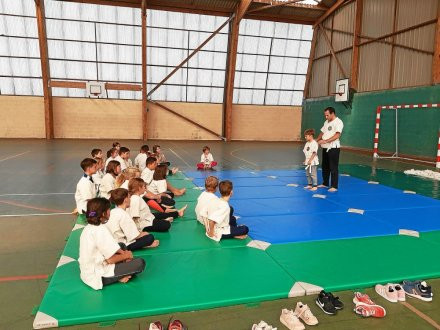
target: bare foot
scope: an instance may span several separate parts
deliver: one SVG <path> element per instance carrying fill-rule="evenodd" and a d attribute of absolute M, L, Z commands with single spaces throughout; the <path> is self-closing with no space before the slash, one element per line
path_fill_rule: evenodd
<path fill-rule="evenodd" d="M 167 208 L 166 210 L 165 208 L 165 213 L 169 213 L 177 211 L 176 209 L 172 208 Z"/>
<path fill-rule="evenodd" d="M 174 220 L 174 218 L 173 217 L 169 217 L 163 220 L 170 222 L 171 224 Z"/>
<path fill-rule="evenodd" d="M 311 188 L 310 187 L 310 191 L 317 191 L 318 188 L 316 186 Z"/>
<path fill-rule="evenodd" d="M 123 283 L 127 283 L 131 278 L 131 276 L 126 276 L 124 277 L 120 279 L 119 278 L 119 282 Z"/>
<path fill-rule="evenodd" d="M 186 188 L 184 188 L 180 189 L 180 191 L 181 195 L 185 194 L 186 190 Z"/>
<path fill-rule="evenodd" d="M 328 192 L 336 192 L 337 190 L 338 189 L 331 187 L 333 188 L 328 189 Z"/>
<path fill-rule="evenodd" d="M 144 247 L 146 248 L 154 248 L 158 247 L 160 243 L 159 240 L 154 240 L 152 244 L 149 246 Z"/>
<path fill-rule="evenodd" d="M 241 235 L 239 236 L 234 236 L 234 238 L 238 239 L 242 239 L 242 240 L 247 238 L 249 236 L 247 235 Z"/>
<path fill-rule="evenodd" d="M 312 189 L 312 186 L 308 185 L 303 188 L 305 189 Z"/>
<path fill-rule="evenodd" d="M 328 188 L 328 187 L 322 184 L 317 186 L 319 187 L 317 188 Z"/>
<path fill-rule="evenodd" d="M 175 167 L 173 168 L 172 169 L 172 173 L 173 175 L 177 173 L 179 169 Z"/>
<path fill-rule="evenodd" d="M 178 210 L 178 213 L 181 218 L 183 216 L 185 211 L 188 206 L 189 205 L 185 205 L 185 206 Z"/>
<path fill-rule="evenodd" d="M 72 212 L 71 214 L 74 215 L 78 215 L 79 213 L 77 209 L 75 208 Z"/>

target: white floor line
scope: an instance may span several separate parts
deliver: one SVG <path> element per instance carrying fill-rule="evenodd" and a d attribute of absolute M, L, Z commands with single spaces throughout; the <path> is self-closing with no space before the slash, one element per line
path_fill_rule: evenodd
<path fill-rule="evenodd" d="M 72 215 L 72 213 L 68 212 L 64 213 L 47 213 L 29 214 L 0 214 L 0 218 L 3 217 L 18 217 L 35 216 L 46 216 L 63 215 Z"/>
<path fill-rule="evenodd" d="M 193 166 L 192 166 L 184 160 L 181 156 L 176 153 L 173 149 L 169 148 L 170 151 L 177 157 L 184 162 L 187 166 L 191 168 L 191 167 L 195 167 Z"/>
<path fill-rule="evenodd" d="M 19 154 L 14 155 L 6 157 L 7 158 L 0 159 L 0 163 L 1 162 L 11 159 L 15 158 L 30 152 L 29 150 L 24 152 L 23 152 Z"/>
<path fill-rule="evenodd" d="M 40 196 L 57 195 L 74 195 L 74 193 L 8 193 L 6 194 L 0 194 L 0 196 Z"/>

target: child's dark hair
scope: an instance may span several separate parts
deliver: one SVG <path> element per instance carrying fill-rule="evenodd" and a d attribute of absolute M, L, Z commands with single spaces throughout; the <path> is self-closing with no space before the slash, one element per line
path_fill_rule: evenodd
<path fill-rule="evenodd" d="M 93 166 L 93 165 L 97 163 L 96 160 L 95 160 L 91 158 L 86 158 L 81 161 L 80 165 L 83 170 L 84 171 L 85 171 L 89 168 Z"/>
<path fill-rule="evenodd" d="M 315 133 L 315 130 L 313 129 L 306 129 L 304 133 L 305 137 L 306 135 L 310 135 L 314 137 Z"/>
<path fill-rule="evenodd" d="M 233 189 L 233 185 L 231 181 L 227 180 L 226 180 L 219 182 L 219 191 L 222 197 L 223 196 L 229 196 L 231 193 Z"/>
<path fill-rule="evenodd" d="M 155 168 L 155 171 L 153 175 L 153 180 L 159 181 L 157 180 L 162 180 L 166 179 L 166 175 L 168 171 L 168 169 L 167 165 L 161 164 Z"/>
<path fill-rule="evenodd" d="M 140 178 L 133 178 L 129 180 L 128 186 L 128 190 L 130 195 L 136 194 L 139 190 L 141 188 L 145 186 L 145 182 Z"/>
<path fill-rule="evenodd" d="M 121 188 L 117 188 L 111 191 L 110 201 L 114 203 L 118 206 L 121 205 L 128 196 L 129 194 L 127 189 Z"/>
<path fill-rule="evenodd" d="M 147 153 L 149 152 L 149 146 L 147 145 L 142 145 L 140 149 L 142 152 Z"/>
<path fill-rule="evenodd" d="M 155 157 L 151 156 L 149 156 L 146 160 L 146 166 L 150 165 L 157 161 L 157 159 Z"/>
<path fill-rule="evenodd" d="M 106 173 L 110 173 L 111 174 L 115 177 L 119 174 L 116 172 L 117 167 L 120 166 L 120 162 L 115 160 L 111 160 L 107 165 L 106 169 Z"/>
<path fill-rule="evenodd" d="M 130 152 L 130 149 L 126 147 L 120 147 L 119 151 L 119 155 L 124 154 L 122 153 Z"/>
<path fill-rule="evenodd" d="M 204 146 L 202 150 L 204 153 L 206 150 L 210 151 L 210 148 L 208 146 Z"/>
<path fill-rule="evenodd" d="M 108 150 L 106 154 L 107 158 L 110 158 L 113 153 L 117 150 L 116 148 L 112 148 Z"/>
<path fill-rule="evenodd" d="M 210 176 L 206 178 L 205 183 L 205 187 L 207 191 L 211 191 L 212 192 L 216 190 L 219 182 L 217 177 L 213 176 Z"/>
<path fill-rule="evenodd" d="M 98 154 L 102 152 L 102 150 L 100 149 L 92 149 L 91 154 L 92 158 L 95 158 Z"/>
<path fill-rule="evenodd" d="M 161 147 L 158 145 L 153 145 L 152 149 L 153 153 L 157 153 L 157 149 Z"/>
<path fill-rule="evenodd" d="M 118 146 L 120 146 L 120 143 L 116 141 L 117 142 L 113 142 L 112 147 L 115 148 Z"/>
<path fill-rule="evenodd" d="M 89 224 L 97 226 L 101 224 L 101 219 L 105 213 L 109 210 L 111 206 L 110 201 L 105 198 L 99 197 L 100 198 L 96 198 L 90 199 L 87 203 L 87 211 L 84 212 L 86 216 L 87 220 Z"/>

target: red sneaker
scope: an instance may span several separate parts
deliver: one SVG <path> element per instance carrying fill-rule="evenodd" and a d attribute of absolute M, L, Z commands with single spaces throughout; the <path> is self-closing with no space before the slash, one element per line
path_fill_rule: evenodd
<path fill-rule="evenodd" d="M 353 303 L 355 303 L 357 305 L 362 305 L 377 306 L 370 298 L 367 294 L 364 294 L 359 292 L 355 292 L 354 294 Z"/>
<path fill-rule="evenodd" d="M 354 310 L 356 314 L 362 315 L 364 317 L 370 317 L 370 316 L 378 318 L 382 318 L 386 315 L 386 311 L 382 306 L 376 305 L 361 305 L 357 304 Z"/>

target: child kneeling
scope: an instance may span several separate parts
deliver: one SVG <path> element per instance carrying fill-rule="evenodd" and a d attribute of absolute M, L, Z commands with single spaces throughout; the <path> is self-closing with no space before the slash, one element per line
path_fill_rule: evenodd
<path fill-rule="evenodd" d="M 110 214 L 110 202 L 104 198 L 93 198 L 87 202 L 86 218 L 88 223 L 81 234 L 79 255 L 80 277 L 83 282 L 96 290 L 102 289 L 103 286 L 118 282 L 127 283 L 131 277 L 144 271 L 145 267 L 145 261 L 141 258 L 133 258 L 132 252 L 126 250 L 124 246 L 120 246 L 114 239 L 109 231 L 104 224 L 108 221 Z"/>
<path fill-rule="evenodd" d="M 231 216 L 232 209 L 228 203 L 233 193 L 233 185 L 231 181 L 227 180 L 220 182 L 219 187 L 221 198 L 217 200 L 213 200 L 209 205 L 207 211 L 206 235 L 210 238 L 216 241 L 220 241 L 222 239 L 236 238 L 241 239 L 245 239 L 249 231 L 248 227 L 244 225 L 237 226 L 236 222 L 236 218 Z"/>

